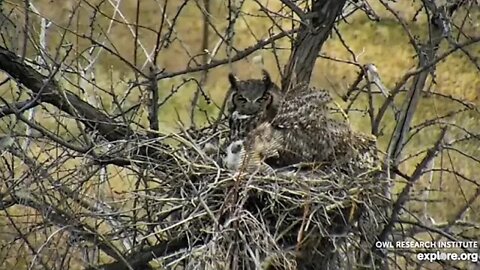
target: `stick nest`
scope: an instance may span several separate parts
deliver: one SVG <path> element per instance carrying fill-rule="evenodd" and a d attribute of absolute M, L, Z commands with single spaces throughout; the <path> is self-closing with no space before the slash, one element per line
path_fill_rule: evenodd
<path fill-rule="evenodd" d="M 387 201 L 384 195 L 387 182 L 378 168 L 371 168 L 357 175 L 348 174 L 337 168 L 325 166 L 307 170 L 277 170 L 266 173 L 255 172 L 249 173 L 228 171 L 221 167 L 221 153 L 207 154 L 204 150 L 213 141 L 220 142 L 223 133 L 219 131 L 216 135 L 198 134 L 188 134 L 176 138 L 182 143 L 169 154 L 171 159 L 162 164 L 162 171 L 170 174 L 163 175 L 158 187 L 161 205 L 156 211 L 162 218 L 160 234 L 168 239 L 186 235 L 190 238 L 188 248 L 164 261 L 166 267 L 180 266 L 180 269 L 323 269 L 356 267 L 372 262 L 370 251 L 381 224 L 384 220 Z"/>

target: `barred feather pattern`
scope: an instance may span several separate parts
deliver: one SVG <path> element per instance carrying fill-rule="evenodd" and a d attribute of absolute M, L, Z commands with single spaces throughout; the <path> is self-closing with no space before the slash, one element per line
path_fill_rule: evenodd
<path fill-rule="evenodd" d="M 229 124 L 230 132 L 229 137 L 232 142 L 236 140 L 244 139 L 250 131 L 254 130 L 259 124 L 266 121 L 266 117 L 262 114 L 258 115 L 253 114 L 249 115 L 245 114 L 241 114 L 236 111 L 233 111 L 229 119 Z"/>
<path fill-rule="evenodd" d="M 245 142 L 245 155 L 257 164 L 248 164 L 248 166 L 260 166 L 260 163 L 267 159 L 269 164 L 274 167 L 282 167 L 302 163 L 322 164 L 331 168 L 341 169 L 353 173 L 358 173 L 378 164 L 376 139 L 372 136 L 352 131 L 348 123 L 333 119 L 328 117 L 328 104 L 331 100 L 330 95 L 325 91 L 313 90 L 302 95 L 285 100 L 280 107 L 277 116 L 270 122 L 265 122 L 249 133 Z"/>

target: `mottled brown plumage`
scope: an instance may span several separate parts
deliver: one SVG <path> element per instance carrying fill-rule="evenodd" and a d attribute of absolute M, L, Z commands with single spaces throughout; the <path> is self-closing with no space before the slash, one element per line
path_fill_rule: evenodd
<path fill-rule="evenodd" d="M 263 69 L 263 77 L 261 80 L 253 79 L 241 81 L 236 78 L 233 74 L 229 74 L 229 79 L 231 86 L 231 95 L 229 105 L 229 115 L 230 141 L 244 139 L 249 132 L 263 122 L 272 120 L 276 115 L 280 99 L 280 93 L 279 88 L 272 82 L 268 73 Z"/>
<path fill-rule="evenodd" d="M 263 161 L 275 168 L 299 164 L 315 164 L 325 168 L 340 169 L 347 172 L 357 173 L 365 168 L 370 168 L 378 162 L 375 137 L 352 131 L 348 123 L 330 117 L 328 104 L 332 101 L 328 92 L 304 86 L 291 95 L 287 93 L 285 99 L 281 104 L 275 117 L 270 121 L 263 122 L 250 132 L 242 142 L 242 159 L 244 167 L 249 168 L 262 165 Z"/>

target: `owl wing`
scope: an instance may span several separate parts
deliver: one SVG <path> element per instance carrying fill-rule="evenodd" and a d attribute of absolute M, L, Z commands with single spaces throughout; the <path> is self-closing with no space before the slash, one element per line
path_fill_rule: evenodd
<path fill-rule="evenodd" d="M 334 167 L 342 167 L 346 164 L 352 168 L 357 168 L 372 164 L 376 161 L 376 140 L 370 136 L 352 131 L 348 123 L 329 118 L 327 103 L 331 101 L 329 94 L 324 91 L 312 91 L 301 95 L 285 99 L 281 105 L 275 118 L 270 122 L 264 122 L 249 133 L 244 143 L 245 151 L 244 164 L 250 169 L 264 165 L 265 159 L 270 166 L 282 167 L 300 163 L 327 163 Z"/>
<path fill-rule="evenodd" d="M 378 154 L 377 141 L 375 136 L 361 133 L 355 133 L 352 139 L 352 147 L 354 155 L 351 159 L 351 163 L 355 165 L 356 168 L 363 169 L 372 169 L 378 167 L 380 163 L 380 160 Z"/>
<path fill-rule="evenodd" d="M 300 83 L 296 85 L 287 90 L 285 94 L 284 95 L 284 99 L 287 100 L 291 100 L 295 99 L 299 97 L 304 97 L 310 94 L 315 94 L 319 100 L 320 100 L 324 103 L 327 103 L 332 101 L 333 100 L 328 91 L 323 89 L 317 89 L 316 87 L 310 86 L 306 83 Z"/>
<path fill-rule="evenodd" d="M 325 118 L 328 107 L 325 105 L 332 100 L 327 91 L 316 91 L 312 88 L 308 88 L 309 92 L 305 90 L 303 94 L 298 96 L 291 96 L 287 95 L 281 104 L 275 117 L 272 122 L 273 126 L 283 129 L 296 128 L 304 128 L 314 126 L 318 122 Z"/>
<path fill-rule="evenodd" d="M 308 162 L 323 161 L 331 154 L 328 149 L 332 149 L 331 145 L 332 141 L 326 139 L 326 123 L 328 122 L 327 113 L 328 107 L 325 105 L 332 100 L 329 93 L 325 91 L 318 91 L 313 88 L 304 88 L 294 92 L 299 95 L 287 95 L 280 107 L 276 116 L 272 121 L 272 125 L 275 136 L 280 137 L 282 144 L 278 150 L 278 158 L 269 161 L 277 166 L 286 166 L 303 162 Z"/>
<path fill-rule="evenodd" d="M 302 115 L 308 115 L 315 111 L 315 107 L 320 108 L 319 104 L 324 101 L 320 98 L 326 94 L 321 92 L 313 93 L 305 94 L 297 96 L 291 100 L 284 99 L 280 106 L 277 104 L 273 105 L 275 110 L 273 116 L 266 117 L 259 115 L 244 120 L 245 123 L 240 122 L 235 112 L 231 112 L 230 120 L 231 138 L 233 144 L 235 140 L 244 139 L 243 144 L 244 149 L 242 159 L 238 155 L 227 154 L 227 160 L 235 160 L 234 164 L 241 159 L 244 167 L 251 169 L 262 165 L 265 160 L 279 155 L 279 150 L 285 149 L 285 141 L 289 139 L 293 139 L 303 135 L 299 130 L 295 119 Z M 306 102 L 312 98 L 318 102 L 314 104 Z M 311 88 L 298 88 L 304 92 Z M 231 167 L 240 167 L 240 165 L 230 166 Z M 278 102 L 278 97 L 273 101 Z M 254 128 L 245 128 L 248 126 Z M 303 122 L 306 124 L 307 119 Z M 263 113 L 268 114 L 268 111 Z M 311 117 L 316 117 L 312 114 Z"/>
<path fill-rule="evenodd" d="M 227 154 L 224 160 L 225 166 L 229 169 L 241 171 L 246 171 L 250 172 L 270 170 L 271 168 L 263 162 L 269 158 L 278 156 L 278 150 L 281 149 L 282 143 L 282 137 L 277 133 L 276 133 L 270 122 L 264 122 L 250 132 L 244 140 L 232 141 L 226 150 Z"/>
<path fill-rule="evenodd" d="M 248 135 L 246 140 L 244 144 L 245 148 L 247 166 L 251 169 L 253 166 L 257 167 L 261 166 L 265 166 L 264 161 L 270 158 L 279 156 L 279 150 L 282 149 L 284 143 L 282 134 L 277 131 L 270 122 L 264 122 L 256 128 Z"/>
<path fill-rule="evenodd" d="M 349 124 L 343 121 L 333 119 L 329 117 L 329 107 L 326 105 L 332 100 L 328 92 L 309 88 L 309 90 L 304 90 L 303 95 L 293 97 L 285 100 L 272 124 L 275 133 L 281 138 L 282 144 L 277 150 L 278 154 L 276 165 L 285 166 L 301 162 L 314 163 L 327 163 L 339 167 L 352 162 L 355 162 L 371 164 L 377 161 L 376 156 L 376 140 L 370 136 L 352 131 Z"/>

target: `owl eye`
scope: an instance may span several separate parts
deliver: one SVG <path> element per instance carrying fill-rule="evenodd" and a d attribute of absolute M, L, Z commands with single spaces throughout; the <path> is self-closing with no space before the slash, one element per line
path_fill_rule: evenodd
<path fill-rule="evenodd" d="M 259 100 L 257 101 L 262 103 L 266 101 L 270 98 L 270 95 L 267 93 L 265 94 L 258 99 Z"/>
<path fill-rule="evenodd" d="M 237 96 L 237 101 L 241 103 L 246 103 L 247 101 L 247 99 L 242 96 Z"/>

